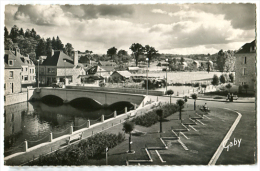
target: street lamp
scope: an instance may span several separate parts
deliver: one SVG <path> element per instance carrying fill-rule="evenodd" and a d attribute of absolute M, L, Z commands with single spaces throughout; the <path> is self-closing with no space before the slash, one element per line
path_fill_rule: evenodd
<path fill-rule="evenodd" d="M 147 87 L 146 95 L 148 95 L 148 70 L 149 58 L 146 58 L 147 64 L 147 69 L 146 74 L 147 80 L 146 89 Z"/>
<path fill-rule="evenodd" d="M 39 87 L 39 62 L 40 60 L 39 59 L 37 60 L 38 64 L 38 80 L 37 78 L 38 85 L 38 89 Z"/>
<path fill-rule="evenodd" d="M 166 92 L 167 90 L 167 64 L 166 66 Z M 168 58 L 167 57 L 166 62 L 168 62 Z"/>
<path fill-rule="evenodd" d="M 64 84 L 66 88 L 66 65 L 65 67 L 66 60 L 64 58 L 63 62 L 64 61 L 65 74 Z"/>

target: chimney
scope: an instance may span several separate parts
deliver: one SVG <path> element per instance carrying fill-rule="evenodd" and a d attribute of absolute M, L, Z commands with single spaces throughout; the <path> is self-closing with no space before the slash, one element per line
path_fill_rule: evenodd
<path fill-rule="evenodd" d="M 77 66 L 78 64 L 78 51 L 74 51 L 74 65 Z"/>
<path fill-rule="evenodd" d="M 20 50 L 17 46 L 15 49 L 15 56 L 20 56 Z"/>
<path fill-rule="evenodd" d="M 51 58 L 54 54 L 54 50 L 52 49 Z"/>

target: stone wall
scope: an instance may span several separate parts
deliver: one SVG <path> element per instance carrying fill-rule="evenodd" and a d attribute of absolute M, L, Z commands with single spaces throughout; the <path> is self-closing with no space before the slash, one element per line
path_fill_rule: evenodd
<path fill-rule="evenodd" d="M 19 103 L 27 101 L 27 92 L 23 92 L 21 93 L 17 93 L 13 94 L 5 95 L 5 104 L 4 104 L 5 106 L 17 103 Z"/>

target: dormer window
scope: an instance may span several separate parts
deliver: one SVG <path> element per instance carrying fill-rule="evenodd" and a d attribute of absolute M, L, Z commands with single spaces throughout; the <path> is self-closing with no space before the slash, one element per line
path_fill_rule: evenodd
<path fill-rule="evenodd" d="M 13 66 L 14 64 L 13 60 L 9 60 L 8 62 L 9 66 Z"/>

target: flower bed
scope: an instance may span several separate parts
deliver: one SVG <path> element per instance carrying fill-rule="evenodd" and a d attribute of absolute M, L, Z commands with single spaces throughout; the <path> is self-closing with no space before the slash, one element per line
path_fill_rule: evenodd
<path fill-rule="evenodd" d="M 158 117 L 155 111 L 159 109 L 154 109 L 154 110 L 147 113 L 143 115 L 133 118 L 132 122 L 133 122 L 137 125 L 146 126 L 144 127 L 149 127 L 158 122 L 159 121 Z M 177 111 L 178 111 L 179 107 L 175 104 L 167 104 L 161 107 L 161 108 L 163 111 L 163 117 L 165 118 L 171 115 Z"/>

